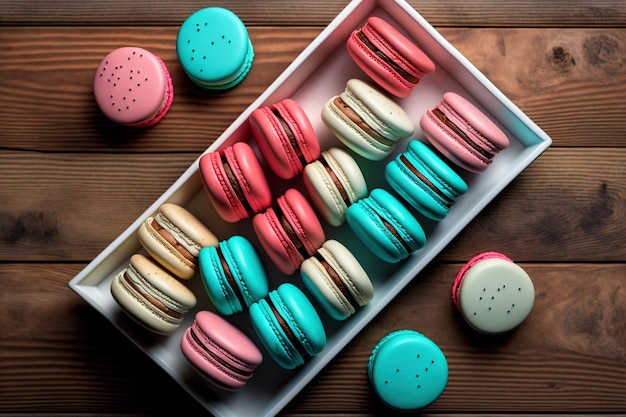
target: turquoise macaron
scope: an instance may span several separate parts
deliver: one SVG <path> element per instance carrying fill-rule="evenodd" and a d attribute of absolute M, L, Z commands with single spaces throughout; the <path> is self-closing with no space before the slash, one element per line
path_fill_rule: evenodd
<path fill-rule="evenodd" d="M 326 333 L 322 322 L 315 308 L 302 290 L 290 283 L 283 283 L 276 289 L 270 292 L 268 296 L 251 305 L 249 311 L 250 316 L 253 327 L 263 345 L 275 362 L 283 368 L 290 370 L 302 365 L 310 358 L 322 351 L 326 344 Z"/>
<path fill-rule="evenodd" d="M 412 411 L 425 407 L 435 401 L 444 392 L 448 379 L 448 365 L 445 355 L 437 344 L 419 332 L 409 329 L 395 330 L 383 337 L 373 349 L 367 365 L 368 377 L 377 395 L 385 405 L 393 409 L 404 411 Z"/>
<path fill-rule="evenodd" d="M 386 190 L 381 188 L 373 189 L 369 196 L 358 201 L 349 207 L 346 214 L 347 222 L 357 237 L 379 258 L 389 263 L 396 263 L 409 257 L 410 254 L 422 248 L 426 242 L 426 235 L 421 225 L 403 203 Z"/>
<path fill-rule="evenodd" d="M 459 197 L 468 191 L 468 185 L 457 173 L 438 156 L 430 146 L 418 140 L 414 139 L 408 142 L 406 151 L 398 155 L 385 166 L 385 178 L 392 188 L 420 213 L 433 220 L 439 221 L 446 217 L 450 209 Z"/>
<path fill-rule="evenodd" d="M 230 10 L 219 7 L 208 7 L 197 11 L 191 15 L 184 21 L 179 30 L 176 42 L 176 49 L 179 60 L 184 71 L 193 82 L 202 87 L 213 90 L 225 90 L 236 86 L 244 79 L 249 72 L 254 59 L 254 50 L 246 27 L 239 17 Z"/>
<path fill-rule="evenodd" d="M 217 310 L 224 315 L 231 315 L 243 310 L 267 295 L 269 291 L 268 280 L 263 264 L 251 242 L 243 236 L 236 235 L 218 243 L 217 247 L 207 246 L 201 249 L 199 255 L 199 269 L 206 289 L 210 299 Z"/>

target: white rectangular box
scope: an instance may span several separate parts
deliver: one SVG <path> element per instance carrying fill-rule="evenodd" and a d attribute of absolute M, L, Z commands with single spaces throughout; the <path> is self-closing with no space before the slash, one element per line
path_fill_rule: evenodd
<path fill-rule="evenodd" d="M 247 236 L 258 249 L 268 270 L 271 290 L 286 280 L 301 285 L 300 275 L 284 276 L 275 269 L 260 247 L 248 220 L 233 224 L 223 222 L 215 212 L 201 184 L 196 162 L 130 226 L 69 283 L 70 287 L 116 326 L 206 408 L 218 417 L 271 416 L 276 414 L 365 326 L 502 190 L 551 144 L 551 139 L 509 100 L 410 6 L 401 0 L 353 0 L 271 85 L 216 141 L 206 152 L 223 148 L 237 141 L 250 141 L 250 133 L 247 118 L 254 109 L 290 97 L 298 101 L 307 113 L 320 139 L 323 149 L 341 145 L 326 128 L 320 117 L 321 109 L 328 99 L 342 92 L 349 78 L 368 78 L 351 60 L 345 49 L 345 42 L 352 31 L 360 27 L 369 16 L 379 16 L 391 23 L 416 43 L 436 64 L 437 70 L 423 79 L 409 98 L 398 101 L 417 125 L 414 138 L 423 139 L 418 120 L 425 110 L 437 104 L 445 91 L 454 91 L 466 97 L 489 115 L 505 132 L 511 140 L 510 147 L 495 157 L 493 164 L 482 174 L 464 174 L 470 190 L 459 199 L 446 218 L 438 223 L 420 217 L 427 235 L 426 246 L 401 263 L 393 265 L 379 261 L 355 237 L 347 225 L 335 228 L 324 224 L 327 237 L 340 240 L 354 252 L 372 279 L 376 293 L 373 301 L 345 322 L 336 322 L 320 311 L 327 331 L 328 343 L 324 350 L 302 367 L 292 371 L 281 370 L 268 354 L 252 380 L 238 393 L 226 393 L 209 387 L 194 372 L 180 352 L 179 342 L 185 328 L 190 325 L 197 310 L 213 309 L 198 275 L 187 283 L 199 299 L 197 307 L 188 313 L 182 327 L 170 337 L 152 335 L 125 316 L 110 295 L 109 287 L 113 277 L 126 266 L 131 255 L 142 250 L 135 236 L 138 226 L 164 202 L 174 202 L 187 208 L 208 226 L 222 240 L 236 234 Z M 383 177 L 384 164 L 391 158 L 381 162 L 371 162 L 359 159 L 370 190 L 376 187 L 389 188 Z M 246 312 L 228 318 L 260 344 L 251 328 Z M 301 178 L 290 181 L 271 181 L 275 198 L 288 187 L 302 188 Z M 400 141 L 396 153 L 405 150 L 406 141 Z"/>

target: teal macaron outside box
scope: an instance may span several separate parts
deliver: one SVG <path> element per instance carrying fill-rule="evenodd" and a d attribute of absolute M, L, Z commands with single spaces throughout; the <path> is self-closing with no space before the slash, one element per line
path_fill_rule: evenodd
<path fill-rule="evenodd" d="M 200 273 L 206 290 L 212 303 L 219 312 L 225 315 L 230 315 L 243 311 L 255 302 L 266 296 L 269 290 L 268 280 L 264 266 L 259 256 L 251 242 L 243 236 L 235 235 L 220 242 L 217 247 L 206 246 L 201 249 L 198 257 Z"/>
<path fill-rule="evenodd" d="M 190 15 L 182 24 L 177 35 L 176 44 L 177 55 L 183 69 L 189 78 L 196 84 L 204 88 L 212 90 L 224 90 L 232 88 L 239 84 L 250 71 L 254 58 L 254 50 L 246 27 L 239 17 L 230 10 L 219 7 L 208 7 L 199 10 Z"/>
<path fill-rule="evenodd" d="M 448 381 L 448 365 L 446 357 L 438 345 L 426 336 L 414 330 L 404 329 L 390 332 L 380 340 L 373 349 L 367 365 L 368 378 L 377 395 L 384 404 L 390 408 L 402 411 L 413 411 L 427 406 L 436 400 L 444 391 Z"/>

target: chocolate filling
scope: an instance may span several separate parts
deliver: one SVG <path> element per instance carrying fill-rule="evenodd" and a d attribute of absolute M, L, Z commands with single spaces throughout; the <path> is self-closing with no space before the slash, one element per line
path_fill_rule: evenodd
<path fill-rule="evenodd" d="M 446 204 L 449 206 L 454 202 L 447 196 L 427 178 L 422 174 L 418 171 L 416 167 L 412 165 L 410 161 L 403 155 L 401 155 L 400 159 L 409 170 L 421 181 L 426 185 L 439 196 L 443 199 Z"/>
<path fill-rule="evenodd" d="M 336 96 L 333 103 L 344 115 L 354 123 L 367 134 L 380 143 L 387 146 L 390 146 L 394 144 L 394 141 L 388 139 L 382 136 L 374 130 L 362 120 L 359 116 L 340 96 Z"/>
<path fill-rule="evenodd" d="M 329 165 L 325 157 L 319 159 L 319 161 L 322 165 L 333 182 L 337 188 L 343 201 L 348 207 L 351 203 L 351 202 L 347 192 L 343 185 L 333 170 Z"/>
<path fill-rule="evenodd" d="M 232 373 L 234 377 L 243 381 L 247 380 L 252 376 L 253 372 L 240 369 L 234 366 L 222 359 L 205 346 L 205 345 L 201 339 L 197 334 L 193 325 L 189 333 L 193 341 L 192 345 L 195 345 L 201 347 L 203 351 L 213 360 L 218 363 Z M 220 350 L 224 348 L 219 347 Z M 207 375 L 204 372 L 203 375 Z"/>
<path fill-rule="evenodd" d="M 307 162 L 297 141 L 296 137 L 288 123 L 277 110 L 273 109 L 273 113 L 280 123 L 288 138 L 292 148 L 295 152 L 296 156 L 303 166 L 307 164 Z"/>
<path fill-rule="evenodd" d="M 198 260 L 182 245 L 178 243 L 178 242 L 172 234 L 161 226 L 154 218 L 151 224 L 151 226 L 172 246 L 186 259 L 194 263 Z"/>
<path fill-rule="evenodd" d="M 386 63 L 403 78 L 409 82 L 409 83 L 416 84 L 419 82 L 419 78 L 412 75 L 395 63 L 392 59 L 388 57 L 370 41 L 367 37 L 362 31 L 358 31 L 356 36 L 359 38 L 368 49 Z"/>
<path fill-rule="evenodd" d="M 235 295 L 242 305 L 246 305 L 245 300 L 242 293 L 240 288 L 236 281 L 235 277 L 234 277 L 227 261 L 225 258 L 220 246 L 216 247 L 217 254 L 219 259 L 227 281 L 230 286 L 235 294 Z"/>
<path fill-rule="evenodd" d="M 280 224 L 287 235 L 288 239 L 292 242 L 297 250 L 303 258 L 308 258 L 309 254 L 304 244 L 295 231 L 293 227 L 283 212 L 279 205 L 274 208 L 274 210 Z"/>
<path fill-rule="evenodd" d="M 413 252 L 412 251 L 412 250 L 406 241 L 402 238 L 400 234 L 393 225 L 384 219 L 385 218 L 380 217 L 381 220 L 383 224 L 392 234 L 402 245 L 407 251 L 409 253 Z"/>
<path fill-rule="evenodd" d="M 232 169 L 225 156 L 222 156 L 221 161 L 226 175 L 228 180 L 232 187 L 236 197 L 241 203 L 245 211 L 249 214 L 254 213 L 243 191 L 243 189 Z"/>
<path fill-rule="evenodd" d="M 126 283 L 134 290 L 139 293 L 151 304 L 169 316 L 178 319 L 182 318 L 182 314 L 169 308 L 163 303 L 150 295 L 144 292 L 132 281 L 128 275 L 128 273 L 124 273 L 123 277 Z"/>
<path fill-rule="evenodd" d="M 293 332 L 276 307 L 269 296 L 266 300 L 270 309 L 277 320 L 281 328 L 282 328 L 288 339 L 302 358 L 306 358 L 310 356 L 306 350 L 304 346 L 300 340 Z"/>
<path fill-rule="evenodd" d="M 494 155 L 491 153 L 483 149 L 475 143 L 457 126 L 453 122 L 449 120 L 443 112 L 437 108 L 431 110 L 435 116 L 443 123 L 448 127 L 473 149 L 488 159 L 492 159 Z"/>
<path fill-rule="evenodd" d="M 358 302 L 354 298 L 345 284 L 339 275 L 331 265 L 317 252 L 313 256 L 318 260 L 329 276 L 333 282 L 343 295 L 349 302 L 352 307 L 356 310 L 359 308 Z"/>

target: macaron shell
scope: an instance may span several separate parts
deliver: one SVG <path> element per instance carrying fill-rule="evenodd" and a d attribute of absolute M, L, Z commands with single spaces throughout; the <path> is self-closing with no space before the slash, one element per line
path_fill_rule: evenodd
<path fill-rule="evenodd" d="M 201 375 L 216 386 L 226 390 L 236 391 L 242 388 L 253 375 L 252 373 L 263 361 L 262 353 L 250 338 L 230 323 L 218 315 L 209 311 L 201 311 L 196 314 L 195 320 L 191 327 L 187 329 L 181 341 L 181 351 L 198 372 Z"/>
<path fill-rule="evenodd" d="M 260 212 L 271 205 L 272 197 L 268 182 L 257 156 L 247 142 L 238 142 L 232 146 L 226 148 L 223 152 L 226 159 L 241 188 L 246 203 L 252 212 Z M 203 155 L 199 161 L 199 169 L 204 187 L 214 207 L 222 219 L 232 223 L 250 217 L 248 211 L 237 195 L 226 173 L 220 152 L 216 151 Z"/>
<path fill-rule="evenodd" d="M 460 311 L 468 324 L 478 331 L 488 334 L 499 334 L 512 330 L 523 322 L 529 315 L 534 304 L 535 293 L 532 281 L 523 268 L 516 264 L 503 259 L 489 258 L 476 263 L 466 272 L 460 285 L 459 294 Z"/>
<path fill-rule="evenodd" d="M 97 69 L 94 79 L 94 96 L 99 107 L 108 118 L 120 124 L 129 126 L 144 127 L 152 126 L 162 119 L 173 101 L 174 92 L 171 77 L 163 61 L 158 57 L 145 49 L 136 47 L 123 47 L 110 52 L 101 62 Z"/>
<path fill-rule="evenodd" d="M 196 217 L 190 212 L 184 208 L 178 205 L 170 203 L 166 203 L 160 206 L 159 212 L 171 223 L 174 228 L 179 230 L 182 235 L 197 249 L 196 256 L 200 249 L 205 246 L 216 246 L 218 242 L 217 237 Z"/>
<path fill-rule="evenodd" d="M 435 69 L 435 65 L 424 52 L 387 22 L 374 16 L 369 18 L 365 25 L 361 29 L 371 43 L 380 51 L 397 65 L 417 79 L 417 82 L 425 75 L 432 73 Z M 348 40 L 346 45 L 349 53 L 357 65 L 378 84 L 393 95 L 402 98 L 408 97 L 417 83 L 412 82 L 405 79 L 394 69 L 361 41 L 357 36 L 358 31 L 354 31 Z"/>
<path fill-rule="evenodd" d="M 459 296 L 461 283 L 467 271 L 477 263 L 483 260 L 488 259 L 494 258 L 498 259 L 502 259 L 509 262 L 513 262 L 514 261 L 507 256 L 499 252 L 491 251 L 485 251 L 477 254 L 464 264 L 457 274 L 453 283 L 452 290 L 452 299 L 455 306 L 460 313 L 460 303 Z"/>
<path fill-rule="evenodd" d="M 478 109 L 472 104 L 457 94 L 448 92 L 444 94 L 444 98 L 437 106 L 455 125 L 478 143 L 482 143 L 483 149 L 489 149 L 491 153 L 495 155 L 508 146 L 509 141 L 505 134 Z M 480 154 L 463 140 L 440 120 L 434 115 L 433 110 L 428 109 L 420 119 L 420 125 L 425 135 L 432 145 L 451 161 L 460 167 L 470 172 L 477 173 L 484 172 L 493 160 Z M 470 120 L 477 125 L 471 125 Z M 486 135 L 479 139 L 481 135 Z"/>
<path fill-rule="evenodd" d="M 405 152 L 399 155 L 387 164 L 385 168 L 385 177 L 394 190 L 423 215 L 433 220 L 439 221 L 446 217 L 450 209 L 454 204 L 459 196 L 467 192 L 468 187 L 464 180 L 431 150 L 429 146 L 417 140 L 411 140 Z M 412 171 L 416 169 L 426 182 Z M 432 190 L 428 183 L 437 188 L 438 193 Z M 406 161 L 413 167 L 407 167 Z M 446 196 L 445 200 L 439 193 Z"/>
<path fill-rule="evenodd" d="M 448 379 L 448 364 L 445 356 L 439 347 L 431 340 L 419 333 L 411 330 L 402 330 L 393 332 L 382 338 L 373 351 L 368 364 L 368 376 L 379 398 L 388 406 L 393 409 L 405 411 L 415 410 L 425 407 L 435 401 L 444 392 Z"/>
<path fill-rule="evenodd" d="M 199 257 L 199 268 L 203 283 L 211 302 L 220 313 L 226 315 L 230 315 L 243 310 L 243 306 L 237 296 L 235 291 L 231 286 L 226 277 L 225 272 L 218 254 L 217 248 L 213 247 L 206 247 L 201 250 Z"/>
<path fill-rule="evenodd" d="M 334 270 L 338 274 L 345 286 L 349 291 L 353 300 L 360 306 L 366 305 L 374 296 L 374 290 L 369 276 L 355 257 L 343 244 L 335 240 L 327 240 L 318 251 L 320 255 Z M 343 294 L 317 258 L 311 257 L 304 261 L 301 266 L 300 271 L 304 284 L 323 308 L 333 319 L 344 320 L 356 312 L 352 304 Z"/>
<path fill-rule="evenodd" d="M 197 267 L 195 263 L 185 258 L 168 243 L 152 226 L 153 217 L 148 217 L 139 227 L 137 231 L 137 237 L 140 243 L 153 258 L 169 271 L 173 274 L 182 279 L 189 279 L 194 276 Z"/>
<path fill-rule="evenodd" d="M 384 189 L 374 189 L 367 198 L 363 199 L 349 207 L 346 215 L 347 221 L 353 231 L 370 250 L 381 259 L 389 263 L 396 263 L 406 258 L 413 252 L 424 246 L 426 239 L 423 229 L 417 220 L 400 201 Z M 409 246 L 409 250 L 387 229 L 380 219 L 380 214 L 389 223 L 399 226 L 397 230 L 401 233 Z"/>
<path fill-rule="evenodd" d="M 234 87 L 242 81 L 250 70 L 254 56 L 253 47 L 247 29 L 239 17 L 229 10 L 221 7 L 208 7 L 197 11 L 188 17 L 182 24 L 177 35 L 176 48 L 179 59 L 184 70 L 192 81 L 203 87 L 213 89 L 226 89 Z"/>
<path fill-rule="evenodd" d="M 303 182 L 308 196 L 316 210 L 324 220 L 333 226 L 339 226 L 345 222 L 345 214 L 348 206 L 362 198 L 366 197 L 368 191 L 366 181 L 358 164 L 350 154 L 340 148 L 334 147 L 322 153 L 321 158 L 333 172 L 347 196 L 349 201 L 345 202 L 336 183 L 320 160 L 307 164 L 304 171 Z"/>
<path fill-rule="evenodd" d="M 322 111 L 322 118 L 325 123 L 344 144 L 360 155 L 371 160 L 382 160 L 391 153 L 395 147 L 395 142 L 408 137 L 413 133 L 415 128 L 413 122 L 403 108 L 386 95 L 370 84 L 358 79 L 349 79 L 346 85 L 345 91 L 340 94 L 341 99 L 361 118 L 364 123 L 391 143 L 382 143 L 369 135 L 357 124 L 344 115 L 335 105 L 333 97 L 327 102 Z"/>
<path fill-rule="evenodd" d="M 275 174 L 284 179 L 290 179 L 303 172 L 304 164 L 316 160 L 320 155 L 320 146 L 319 141 L 308 117 L 300 105 L 292 99 L 284 99 L 274 104 L 257 109 L 251 113 L 249 120 L 252 133 L 263 158 Z M 299 149 L 295 150 L 287 132 L 282 124 L 281 119 L 286 123 Z M 302 156 L 298 158 L 298 151 Z"/>
<path fill-rule="evenodd" d="M 290 238 L 273 207 L 262 213 L 257 214 L 253 220 L 253 227 L 261 244 L 272 261 L 283 273 L 291 275 L 298 269 L 305 258 L 298 250 Z M 319 220 L 314 210 L 301 192 L 291 187 L 281 196 L 277 200 L 277 204 L 293 230 L 302 243 L 307 254 L 311 255 L 325 242 L 325 233 Z"/>
<path fill-rule="evenodd" d="M 320 318 L 310 301 L 302 291 L 291 283 L 283 283 L 275 290 L 271 291 L 267 297 L 252 305 L 249 311 L 252 324 L 263 345 L 275 361 L 284 369 L 293 369 L 305 363 L 308 356 L 312 356 L 320 352 L 326 346 L 326 334 Z M 276 317 L 275 313 L 279 314 L 282 321 L 288 325 L 291 334 L 299 340 L 302 347 L 307 353 L 307 357 L 303 357 L 298 351 L 298 349 L 290 340 Z M 273 304 L 274 310 L 269 306 L 268 299 Z"/>
<path fill-rule="evenodd" d="M 264 267 L 261 260 L 252 244 L 249 240 L 242 236 L 235 235 L 220 244 L 225 257 L 228 261 L 229 267 L 231 271 L 236 278 L 241 292 L 244 297 L 245 305 L 248 306 L 262 298 L 267 296 L 269 290 L 268 285 L 268 281 Z"/>
<path fill-rule="evenodd" d="M 176 318 L 162 311 L 162 307 L 166 307 L 178 312 L 182 315 L 196 304 L 196 297 L 188 288 L 142 255 L 135 254 L 130 258 L 129 266 L 120 272 L 112 281 L 110 290 L 114 299 L 131 318 L 149 330 L 158 334 L 169 335 L 177 329 L 182 321 L 182 317 Z M 125 273 L 137 274 L 139 282 L 134 282 L 133 286 L 126 284 L 124 276 Z M 161 304 L 161 308 L 155 306 L 155 302 Z M 132 267 L 133 271 L 127 271 Z"/>

